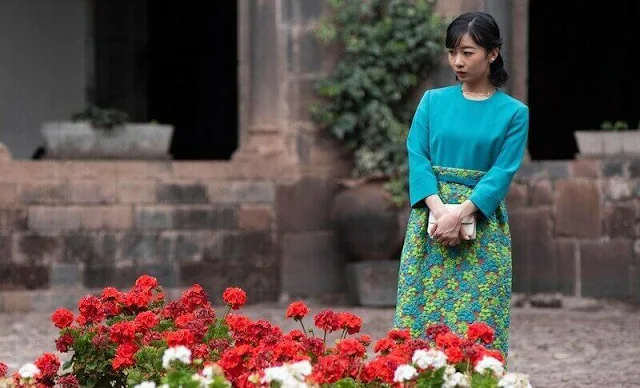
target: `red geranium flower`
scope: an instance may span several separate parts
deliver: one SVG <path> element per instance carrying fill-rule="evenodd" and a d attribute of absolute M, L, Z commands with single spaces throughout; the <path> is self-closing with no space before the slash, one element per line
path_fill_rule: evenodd
<path fill-rule="evenodd" d="M 59 358 L 55 354 L 51 353 L 45 353 L 37 359 L 34 363 L 40 371 L 40 375 L 43 380 L 52 380 L 57 374 L 61 364 Z"/>
<path fill-rule="evenodd" d="M 74 341 L 72 336 L 69 334 L 65 334 L 56 339 L 55 342 L 56 348 L 59 352 L 64 353 L 68 351 L 70 346 L 72 346 Z"/>
<path fill-rule="evenodd" d="M 101 301 L 97 297 L 90 295 L 84 297 L 80 300 L 78 305 L 80 314 L 81 315 L 77 318 L 79 323 L 85 324 L 98 323 L 104 318 L 104 314 Z"/>
<path fill-rule="evenodd" d="M 135 283 L 135 287 L 147 292 L 158 287 L 158 282 L 156 278 L 146 275 L 142 275 L 137 279 Z"/>
<path fill-rule="evenodd" d="M 61 388 L 79 388 L 80 386 L 79 382 L 75 376 L 71 374 L 66 375 L 62 376 L 57 380 L 57 385 Z"/>
<path fill-rule="evenodd" d="M 470 340 L 475 341 L 479 339 L 486 344 L 492 343 L 494 339 L 494 331 L 491 327 L 486 324 L 482 322 L 476 322 L 469 325 L 467 333 L 467 338 Z"/>
<path fill-rule="evenodd" d="M 125 295 L 124 299 L 124 303 L 128 308 L 146 309 L 151 301 L 152 297 L 151 293 L 147 291 L 137 289 L 133 289 Z"/>
<path fill-rule="evenodd" d="M 136 327 L 135 322 L 125 321 L 115 323 L 111 326 L 110 331 L 110 336 L 111 340 L 117 344 L 121 344 L 134 341 L 136 332 Z"/>
<path fill-rule="evenodd" d="M 341 356 L 352 357 L 350 358 L 359 357 L 357 358 L 365 356 L 366 351 L 365 347 L 356 339 L 352 338 L 348 338 L 342 340 L 337 344 L 336 349 Z"/>
<path fill-rule="evenodd" d="M 195 284 L 183 293 L 180 299 L 180 303 L 185 306 L 184 312 L 192 312 L 196 309 L 203 306 L 207 305 L 208 301 L 208 296 L 205 290 L 199 285 Z"/>
<path fill-rule="evenodd" d="M 464 354 L 459 346 L 452 346 L 445 349 L 444 352 L 447 356 L 448 362 L 451 364 L 456 364 L 460 362 L 464 359 Z"/>
<path fill-rule="evenodd" d="M 382 338 L 375 343 L 374 350 L 376 352 L 381 352 L 379 353 L 385 354 L 391 351 L 395 348 L 397 344 L 392 339 L 388 338 Z"/>
<path fill-rule="evenodd" d="M 52 321 L 56 327 L 62 329 L 71 326 L 74 320 L 74 314 L 67 309 L 63 308 L 58 308 L 52 315 Z"/>
<path fill-rule="evenodd" d="M 426 331 L 427 336 L 431 339 L 436 340 L 439 335 L 445 334 L 450 332 L 451 331 L 448 326 L 447 326 L 443 324 L 435 324 L 430 326 L 429 326 Z"/>
<path fill-rule="evenodd" d="M 177 327 L 182 328 L 184 328 L 186 324 L 194 320 L 194 315 L 191 313 L 187 313 L 179 316 L 175 319 L 175 323 Z"/>
<path fill-rule="evenodd" d="M 328 356 L 320 357 L 315 365 L 311 376 L 312 380 L 321 385 L 324 384 L 334 383 L 344 377 L 347 373 L 349 365 L 348 360 L 336 355 L 330 355 Z"/>
<path fill-rule="evenodd" d="M 372 340 L 372 339 L 369 335 L 365 334 L 361 334 L 363 335 L 360 335 L 359 340 L 363 345 L 363 346 L 367 347 L 371 344 Z"/>
<path fill-rule="evenodd" d="M 488 349 L 484 351 L 486 356 L 492 357 L 504 363 L 504 357 L 502 353 L 502 352 L 499 351 L 494 349 Z"/>
<path fill-rule="evenodd" d="M 154 313 L 150 311 L 146 311 L 137 315 L 134 320 L 134 323 L 136 327 L 136 331 L 143 333 L 152 328 L 156 326 L 159 322 L 159 317 Z"/>
<path fill-rule="evenodd" d="M 225 290 L 223 294 L 223 298 L 226 304 L 232 307 L 232 309 L 237 310 L 246 303 L 247 299 L 246 293 L 242 289 L 234 287 L 230 287 Z"/>
<path fill-rule="evenodd" d="M 358 316 L 354 314 L 347 312 L 339 312 L 338 315 L 340 323 L 340 327 L 347 330 L 347 333 L 351 335 L 358 333 L 361 329 L 362 323 L 362 319 Z"/>
<path fill-rule="evenodd" d="M 403 329 L 393 329 L 388 332 L 387 337 L 397 342 L 403 342 L 408 341 L 411 337 L 409 330 Z"/>
<path fill-rule="evenodd" d="M 316 327 L 329 332 L 337 331 L 340 327 L 340 320 L 337 314 L 330 310 L 324 310 L 315 315 L 314 319 L 314 323 Z"/>
<path fill-rule="evenodd" d="M 298 301 L 290 304 L 286 312 L 286 318 L 292 318 L 295 320 L 302 320 L 310 311 L 306 304 L 300 301 Z"/>
<path fill-rule="evenodd" d="M 185 346 L 189 348 L 195 343 L 195 339 L 193 335 L 189 330 L 182 329 L 172 332 L 167 332 L 166 334 L 167 342 L 169 347 L 174 347 L 180 345 Z"/>
<path fill-rule="evenodd" d="M 0 377 L 5 377 L 8 371 L 8 366 L 4 362 L 0 362 Z"/>
<path fill-rule="evenodd" d="M 440 335 L 436 339 L 436 346 L 444 349 L 452 347 L 460 347 L 462 344 L 462 339 L 452 332 L 448 332 L 448 333 Z"/>
<path fill-rule="evenodd" d="M 112 366 L 114 370 L 119 370 L 117 369 L 133 366 L 135 362 L 134 356 L 138 349 L 137 345 L 133 343 L 126 343 L 118 346 L 116 350 L 116 354 L 112 362 Z"/>
<path fill-rule="evenodd" d="M 124 294 L 120 291 L 113 287 L 107 287 L 105 288 L 104 288 L 102 293 L 101 298 L 103 302 L 108 301 L 122 302 L 122 301 Z"/>

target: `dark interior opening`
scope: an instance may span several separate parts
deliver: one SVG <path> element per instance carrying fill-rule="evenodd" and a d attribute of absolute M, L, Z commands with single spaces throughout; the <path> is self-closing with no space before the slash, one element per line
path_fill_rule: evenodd
<path fill-rule="evenodd" d="M 93 100 L 101 107 L 117 108 L 126 111 L 133 121 L 155 121 L 174 125 L 175 129 L 170 152 L 175 160 L 228 160 L 237 147 L 238 139 L 237 35 L 237 0 L 218 1 L 202 0 L 191 1 L 188 6 L 178 6 L 174 3 L 149 0 L 96 0 L 94 25 L 95 69 L 95 88 Z"/>
<path fill-rule="evenodd" d="M 627 122 L 630 128 L 638 128 L 640 117 L 638 90 L 640 86 L 637 65 L 632 59 L 638 34 L 635 23 L 640 12 L 640 0 L 592 0 L 588 1 L 566 0 L 551 3 L 541 0 L 530 0 L 529 5 L 529 55 L 528 104 L 530 108 L 530 125 L 529 148 L 532 159 L 541 160 L 574 159 L 577 149 L 573 133 L 576 130 L 597 130 L 605 120 L 613 122 L 620 120 Z"/>

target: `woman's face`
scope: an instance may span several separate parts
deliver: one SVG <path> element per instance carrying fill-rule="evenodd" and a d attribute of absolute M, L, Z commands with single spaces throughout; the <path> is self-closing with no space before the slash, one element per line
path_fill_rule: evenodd
<path fill-rule="evenodd" d="M 450 66 L 460 81 L 467 83 L 476 83 L 481 80 L 487 79 L 490 71 L 490 64 L 494 61 L 497 56 L 497 50 L 493 50 L 489 53 L 482 47 L 476 44 L 469 34 L 467 33 L 463 35 L 458 46 L 454 48 L 449 48 L 448 59 Z"/>

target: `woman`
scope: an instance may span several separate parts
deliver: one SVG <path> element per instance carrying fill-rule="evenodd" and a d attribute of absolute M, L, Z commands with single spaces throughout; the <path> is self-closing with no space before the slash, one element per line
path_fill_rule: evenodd
<path fill-rule="evenodd" d="M 528 107 L 500 90 L 508 78 L 500 52 L 502 42 L 498 25 L 489 14 L 477 12 L 460 15 L 447 28 L 446 44 L 449 63 L 459 81 L 456 85 L 426 91 L 416 110 L 407 140 L 409 164 L 409 195 L 412 208 L 401 258 L 396 312 L 394 327 L 409 329 L 414 336 L 424 336 L 426 327 L 441 322 L 460 334 L 465 333 L 470 322 L 485 322 L 496 331 L 493 346 L 507 357 L 511 290 L 511 244 L 506 207 L 504 200 L 513 176 L 520 167 L 525 151 L 529 120 Z M 462 219 L 476 218 L 476 235 L 474 239 L 462 227 Z M 448 211 L 444 204 L 462 204 Z M 429 212 L 435 220 L 428 229 Z"/>

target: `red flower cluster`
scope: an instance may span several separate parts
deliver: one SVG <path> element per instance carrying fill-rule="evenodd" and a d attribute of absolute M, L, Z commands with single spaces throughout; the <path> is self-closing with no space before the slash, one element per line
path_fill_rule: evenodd
<path fill-rule="evenodd" d="M 4 377 L 6 376 L 8 371 L 8 367 L 6 363 L 2 362 L 0 362 L 0 377 Z"/>
<path fill-rule="evenodd" d="M 302 301 L 290 303 L 285 316 L 300 322 L 302 329 L 283 333 L 281 328 L 261 319 L 255 320 L 236 314 L 230 314 L 228 310 L 237 310 L 247 302 L 246 294 L 241 288 L 230 287 L 223 292 L 223 299 L 228 307 L 227 314 L 217 320 L 207 294 L 198 284 L 185 291 L 178 300 L 165 304 L 162 289 L 155 278 L 146 275 L 139 278 L 127 293 L 110 287 L 104 289 L 100 296 L 86 296 L 79 301 L 77 318 L 70 310 L 57 309 L 52 316 L 52 323 L 61 330 L 55 348 L 61 352 L 73 351 L 76 358 L 78 350 L 75 346 L 81 343 L 84 350 L 90 342 L 94 352 L 89 359 L 111 355 L 105 362 L 110 370 L 107 381 L 117 380 L 126 381 L 127 368 L 137 368 L 136 360 L 148 353 L 139 353 L 143 348 L 185 346 L 190 350 L 193 358 L 203 360 L 192 365 L 218 364 L 234 387 L 255 387 L 255 376 L 262 377 L 265 368 L 303 360 L 312 361 L 313 369 L 308 379 L 310 383 L 329 384 L 349 377 L 363 383 L 392 384 L 395 371 L 399 365 L 410 363 L 415 350 L 435 347 L 444 351 L 450 364 L 467 363 L 474 365 L 486 355 L 504 360 L 498 351 L 487 348 L 494 340 L 494 330 L 484 323 L 471 323 L 465 336 L 456 335 L 446 325 L 434 325 L 428 328 L 423 339 L 413 338 L 408 330 L 390 330 L 385 337 L 376 341 L 374 347 L 375 357 L 367 362 L 367 349 L 373 342 L 370 336 L 363 334 L 356 337 L 346 337 L 360 333 L 363 319 L 351 313 L 327 310 L 319 311 L 313 318 L 314 326 L 324 332 L 317 337 L 312 330 L 306 331 L 303 320 L 311 311 Z M 81 364 L 73 367 L 73 373 L 57 377 L 60 362 L 54 354 L 46 353 L 35 362 L 42 373 L 37 377 L 40 386 L 78 387 L 83 384 L 83 373 L 86 368 Z M 332 347 L 327 345 L 327 334 L 338 331 L 338 338 Z M 7 365 L 0 363 L 0 376 L 7 373 Z"/>

